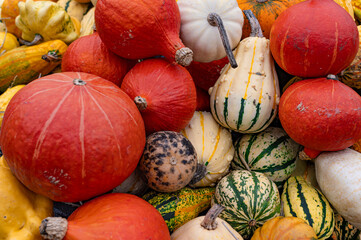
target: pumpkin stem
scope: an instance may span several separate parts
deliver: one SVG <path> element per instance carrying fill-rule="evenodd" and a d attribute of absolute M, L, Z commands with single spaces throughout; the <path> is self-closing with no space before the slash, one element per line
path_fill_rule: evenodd
<path fill-rule="evenodd" d="M 74 85 L 81 86 L 86 85 L 86 82 L 81 79 L 74 79 L 73 82 Z"/>
<path fill-rule="evenodd" d="M 65 218 L 57 217 L 48 217 L 43 220 L 42 220 L 40 228 L 39 226 L 40 234 L 44 239 L 57 240 L 62 240 L 65 236 L 67 231 L 68 223 L 66 219 Z"/>
<path fill-rule="evenodd" d="M 223 45 L 231 66 L 232 68 L 236 68 L 239 66 L 238 65 L 235 59 L 234 55 L 230 46 L 229 40 L 227 35 L 226 30 L 223 24 L 223 22 L 220 16 L 216 13 L 210 13 L 207 18 L 208 22 L 211 26 L 217 26 L 220 34 Z"/>
<path fill-rule="evenodd" d="M 207 169 L 205 165 L 203 164 L 197 163 L 196 171 L 194 175 L 189 184 L 192 185 L 193 185 L 198 182 L 205 177 L 207 173 Z"/>
<path fill-rule="evenodd" d="M 182 66 L 189 66 L 190 64 L 193 60 L 193 51 L 189 48 L 185 47 L 176 51 L 175 58 L 176 63 L 180 64 Z"/>
<path fill-rule="evenodd" d="M 339 79 L 337 75 L 330 74 L 328 75 L 327 75 L 326 79 L 336 80 L 340 80 Z"/>
<path fill-rule="evenodd" d="M 250 37 L 257 37 L 262 38 L 263 36 L 262 30 L 260 25 L 257 19 L 251 10 L 243 10 L 243 11 L 249 22 L 251 27 L 251 30 Z"/>
<path fill-rule="evenodd" d="M 61 60 L 62 59 L 61 55 L 58 55 L 59 53 L 58 49 L 57 51 L 52 50 L 50 51 L 46 54 L 42 55 L 42 59 L 48 62 L 57 62 Z"/>
<path fill-rule="evenodd" d="M 215 230 L 217 227 L 217 222 L 215 221 L 218 216 L 224 209 L 224 207 L 218 204 L 215 204 L 209 209 L 200 225 L 207 230 Z"/>
<path fill-rule="evenodd" d="M 23 39 L 19 38 L 19 43 L 20 43 L 27 46 L 32 46 L 38 44 L 42 39 L 43 41 L 43 37 L 39 34 L 35 34 L 35 35 L 34 39 L 30 42 L 27 41 Z"/>
<path fill-rule="evenodd" d="M 321 152 L 321 151 L 309 149 L 308 148 L 304 148 L 303 150 L 299 152 L 298 156 L 300 160 L 311 160 L 316 158 Z"/>
<path fill-rule="evenodd" d="M 253 219 L 249 221 L 248 225 L 251 227 L 255 227 L 257 223 L 257 221 Z"/>
<path fill-rule="evenodd" d="M 140 112 L 141 111 L 142 111 L 146 109 L 147 107 L 147 103 L 146 99 L 140 96 L 136 96 L 134 99 L 134 101 L 136 105 Z"/>

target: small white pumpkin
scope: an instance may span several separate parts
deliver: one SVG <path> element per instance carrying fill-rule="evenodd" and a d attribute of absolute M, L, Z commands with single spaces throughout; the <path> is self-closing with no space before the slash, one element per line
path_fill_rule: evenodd
<path fill-rule="evenodd" d="M 181 28 L 180 35 L 183 43 L 193 51 L 193 60 L 199 62 L 209 62 L 220 59 L 226 56 L 226 51 L 222 39 L 223 37 L 225 42 L 229 42 L 229 54 L 232 54 L 231 49 L 235 48 L 239 43 L 241 39 L 244 20 L 241 8 L 239 8 L 236 0 L 178 0 L 177 2 L 179 7 L 181 19 Z"/>
<path fill-rule="evenodd" d="M 250 36 L 242 40 L 235 51 L 235 56 L 238 67 L 234 69 L 228 64 L 224 68 L 214 87 L 210 89 L 211 94 L 210 103 L 212 113 L 217 122 L 226 127 L 237 132 L 246 133 L 255 133 L 266 129 L 276 116 L 280 93 L 278 79 L 269 46 L 269 40 L 262 36 L 262 32 L 258 22 L 250 10 L 244 10 L 245 13 L 251 24 L 252 31 Z"/>
<path fill-rule="evenodd" d="M 317 181 L 322 191 L 331 204 L 337 211 L 342 216 L 355 227 L 361 230 L 361 153 L 348 148 L 343 150 L 335 152 L 322 152 L 315 160 L 316 173 Z"/>
<path fill-rule="evenodd" d="M 232 136 L 228 129 L 226 129 L 219 125 L 213 118 L 211 113 L 196 111 L 186 128 L 181 131 L 184 136 L 190 140 L 196 151 L 197 155 L 198 163 L 206 167 L 207 174 L 198 182 L 191 184 L 194 187 L 198 187 L 215 186 L 216 182 L 229 172 L 229 168 L 235 152 L 232 141 Z"/>
<path fill-rule="evenodd" d="M 242 236 L 227 223 L 227 222 L 220 218 L 217 217 L 224 208 L 216 203 L 207 213 L 205 216 L 201 216 L 193 219 L 189 221 L 173 232 L 171 236 L 171 240 L 243 240 Z"/>

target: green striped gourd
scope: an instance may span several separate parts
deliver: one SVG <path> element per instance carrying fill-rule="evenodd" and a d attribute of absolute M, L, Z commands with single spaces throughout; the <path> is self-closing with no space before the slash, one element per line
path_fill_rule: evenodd
<path fill-rule="evenodd" d="M 353 226 L 340 215 L 341 214 L 335 213 L 335 225 L 334 230 L 332 236 L 327 240 L 359 240 L 360 230 L 359 230 Z"/>
<path fill-rule="evenodd" d="M 322 240 L 330 237 L 334 229 L 335 220 L 333 211 L 329 203 L 323 194 L 317 189 L 305 181 L 304 177 L 298 176 L 296 177 L 290 177 L 285 183 L 283 191 L 281 198 L 284 205 L 284 215 L 297 217 L 305 220 L 309 225 L 313 227 L 317 235 L 318 239 Z"/>
<path fill-rule="evenodd" d="M 224 128 L 217 123 L 209 112 L 204 112 L 196 111 L 186 128 L 181 131 L 184 136 L 189 139 L 196 150 L 198 161 L 198 163 L 206 165 L 207 175 L 198 182 L 191 185 L 195 187 L 215 186 L 220 179 L 229 172 L 230 165 L 234 155 L 234 149 L 231 134 L 228 129 Z"/>
<path fill-rule="evenodd" d="M 226 176 L 222 178 L 216 187 L 216 191 L 212 200 L 212 204 L 217 203 L 225 208 L 219 216 L 227 222 L 246 239 L 250 238 L 255 230 L 262 225 L 268 220 L 280 215 L 280 198 L 277 186 L 262 173 L 255 172 L 251 172 L 244 170 L 234 170 Z"/>
<path fill-rule="evenodd" d="M 209 188 L 211 187 L 203 188 L 193 189 L 186 187 L 175 192 L 169 193 L 162 193 L 154 191 L 151 191 L 145 194 L 142 198 L 146 200 L 158 210 L 163 217 L 167 225 L 170 232 L 172 232 L 178 228 L 185 223 L 196 217 L 201 213 L 209 208 L 211 204 L 211 200 L 216 188 Z"/>
<path fill-rule="evenodd" d="M 232 164 L 232 169 L 246 169 L 258 172 L 262 172 L 274 182 L 275 182 L 278 187 L 282 187 L 283 183 L 293 172 L 296 166 L 296 159 L 300 145 L 293 141 L 282 128 L 270 127 L 260 133 L 252 134 L 246 134 L 239 138 L 235 143 L 235 155 Z"/>
<path fill-rule="evenodd" d="M 262 32 L 260 29 L 258 22 L 255 18 L 250 18 L 246 11 L 244 11 L 251 24 L 252 29 L 251 36 L 242 40 L 234 52 L 238 67 L 236 68 L 231 68 L 230 64 L 226 65 L 216 83 L 211 90 L 211 95 L 210 102 L 212 114 L 218 123 L 237 132 L 246 133 L 255 133 L 264 130 L 273 120 L 276 116 L 280 93 L 278 79 L 269 46 L 269 40 L 261 36 Z"/>

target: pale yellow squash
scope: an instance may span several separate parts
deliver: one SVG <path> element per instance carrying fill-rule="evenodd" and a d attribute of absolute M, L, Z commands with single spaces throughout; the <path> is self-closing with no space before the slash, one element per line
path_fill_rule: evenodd
<path fill-rule="evenodd" d="M 80 36 L 84 36 L 89 35 L 94 33 L 95 25 L 95 21 L 94 17 L 95 7 L 92 7 L 83 18 L 81 22 L 81 25 Z"/>
<path fill-rule="evenodd" d="M 74 17 L 81 22 L 84 16 L 87 12 L 89 9 L 90 3 L 81 3 L 74 0 L 60 0 L 56 3 L 60 6 L 65 9 L 65 10 L 70 16 Z"/>
<path fill-rule="evenodd" d="M 18 42 L 16 37 L 12 34 L 7 32 L 0 32 L 0 56 L 5 52 L 15 48 L 18 47 L 19 47 L 19 42 Z"/>

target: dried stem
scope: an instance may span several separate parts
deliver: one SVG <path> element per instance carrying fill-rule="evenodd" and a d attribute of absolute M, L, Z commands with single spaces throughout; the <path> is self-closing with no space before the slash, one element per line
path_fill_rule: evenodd
<path fill-rule="evenodd" d="M 257 19 L 251 10 L 243 10 L 243 11 L 249 22 L 251 27 L 251 30 L 250 37 L 263 37 L 263 35 L 261 27 Z"/>

